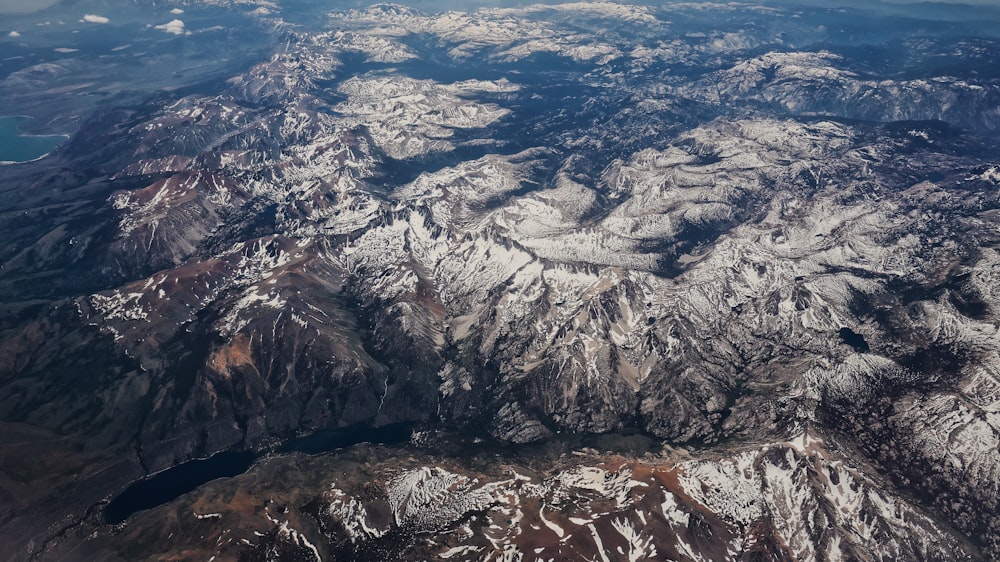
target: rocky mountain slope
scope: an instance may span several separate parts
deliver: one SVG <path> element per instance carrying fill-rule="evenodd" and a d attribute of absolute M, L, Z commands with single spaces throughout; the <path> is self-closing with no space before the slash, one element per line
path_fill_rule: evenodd
<path fill-rule="evenodd" d="M 385 555 L 484 559 L 987 559 L 998 555 L 1000 340 L 997 335 L 998 108 L 997 43 L 988 37 L 954 38 L 950 25 L 894 19 L 879 32 L 838 11 L 733 4 L 640 7 L 601 2 L 440 12 L 387 5 L 328 13 L 318 30 L 288 24 L 278 7 L 253 12 L 275 50 L 247 71 L 96 113 L 56 154 L 34 164 L 3 167 L 0 212 L 0 420 L 9 438 L 0 444 L 0 524 L 17 557 L 44 559 L 111 546 L 85 543 L 92 527 L 105 539 L 99 509 L 131 481 L 222 450 L 268 451 L 316 430 L 415 424 L 521 445 L 573 434 L 639 431 L 674 446 L 689 446 L 691 458 L 590 458 L 582 467 L 512 459 L 535 474 L 502 476 L 433 455 L 389 475 L 376 461 L 365 493 L 328 477 L 288 510 L 312 521 L 307 531 L 272 513 L 258 540 L 244 533 L 219 555 L 267 559 Z M 239 489 L 267 489 L 265 464 L 246 475 Z M 881 46 L 866 54 L 854 49 L 859 34 Z M 941 74 L 940 57 L 951 57 L 953 74 Z"/>
<path fill-rule="evenodd" d="M 428 435 L 408 451 L 362 446 L 344 454 L 317 457 L 281 457 L 265 461 L 254 469 L 255 475 L 216 481 L 175 503 L 140 514 L 118 534 L 101 534 L 83 545 L 86 555 L 104 559 L 208 557 L 249 560 L 375 560 L 400 559 L 485 560 L 919 560 L 968 559 L 971 547 L 955 540 L 948 529 L 896 498 L 807 431 L 791 441 L 767 443 L 754 448 L 692 460 L 682 448 L 639 459 L 588 449 L 558 456 L 554 450 L 535 456 L 528 464 L 499 463 L 484 456 L 448 461 L 426 453 Z"/>

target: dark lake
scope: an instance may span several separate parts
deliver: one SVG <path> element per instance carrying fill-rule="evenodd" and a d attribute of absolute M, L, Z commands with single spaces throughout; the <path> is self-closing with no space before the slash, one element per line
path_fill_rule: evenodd
<path fill-rule="evenodd" d="M 2 116 L 0 120 L 0 163 L 17 163 L 35 160 L 49 153 L 68 138 L 66 135 L 25 135 L 20 133 L 21 125 L 32 118 L 24 116 Z"/>
<path fill-rule="evenodd" d="M 839 335 L 842 341 L 854 348 L 854 350 L 861 353 L 865 353 L 869 351 L 870 347 L 868 343 L 862 335 L 855 332 L 849 328 L 844 327 L 840 329 Z"/>
<path fill-rule="evenodd" d="M 103 511 L 104 520 L 110 524 L 119 524 L 135 513 L 167 503 L 215 479 L 237 476 L 247 471 L 262 454 L 248 451 L 226 451 L 205 459 L 191 460 L 132 484 L 110 501 Z M 281 453 L 299 452 L 309 454 L 315 454 L 332 451 L 361 443 L 398 444 L 409 440 L 412 434 L 412 424 L 395 424 L 378 428 L 351 428 L 320 431 L 308 436 L 292 440 L 276 452 Z"/>
<path fill-rule="evenodd" d="M 209 458 L 189 461 L 148 478 L 134 483 L 109 503 L 104 510 L 104 519 L 111 524 L 121 523 L 134 513 L 161 505 L 217 478 L 237 476 L 248 470 L 256 458 L 254 452 L 222 452 Z"/>

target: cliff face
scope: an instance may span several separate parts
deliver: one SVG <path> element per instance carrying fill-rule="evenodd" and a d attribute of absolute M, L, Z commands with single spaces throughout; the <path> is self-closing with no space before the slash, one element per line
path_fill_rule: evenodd
<path fill-rule="evenodd" d="M 527 556 L 597 555 L 604 547 L 629 559 L 664 557 L 774 559 L 963 559 L 996 553 L 999 349 L 996 331 L 1000 168 L 994 145 L 999 88 L 990 65 L 998 46 L 985 38 L 949 52 L 945 31 L 896 24 L 881 48 L 905 63 L 901 72 L 843 46 L 844 36 L 805 26 L 839 17 L 820 11 L 731 6 L 640 8 L 600 3 L 428 14 L 392 5 L 330 14 L 326 30 L 289 29 L 276 14 L 257 14 L 277 46 L 267 59 L 226 79 L 99 114 L 51 158 L 30 167 L 5 167 L 0 283 L 0 420 L 15 442 L 32 448 L 43 469 L 32 474 L 19 455 L 4 454 L 1 521 L 25 554 L 61 548 L 49 539 L 135 479 L 223 450 L 265 450 L 315 430 L 410 423 L 455 429 L 520 445 L 566 433 L 636 431 L 694 450 L 689 461 L 600 458 L 580 470 L 549 465 L 528 480 L 486 476 L 438 457 L 381 481 L 370 499 L 336 486 L 307 500 L 320 536 L 282 526 L 253 548 L 419 554 L 410 538 L 421 537 L 463 559 Z M 471 544 L 450 536 L 472 512 L 512 520 L 501 530 L 478 526 Z M 565 505 L 558 502 L 600 479 L 625 486 Z M 969 72 L 945 76 L 927 61 L 954 56 Z M 5 77 L 5 89 L 32 73 Z"/>

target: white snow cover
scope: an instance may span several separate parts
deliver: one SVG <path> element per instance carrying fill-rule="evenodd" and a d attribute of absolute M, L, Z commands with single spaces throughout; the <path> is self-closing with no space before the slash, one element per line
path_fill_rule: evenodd
<path fill-rule="evenodd" d="M 269 252 L 261 245 L 212 251 L 228 266 L 199 280 L 193 302 L 171 303 L 190 319 L 224 294 L 231 299 L 214 328 L 225 338 L 245 332 L 259 313 L 274 311 L 303 326 L 311 321 L 275 283 L 281 269 L 306 254 L 355 279 L 358 298 L 384 301 L 401 328 L 438 349 L 476 340 L 480 354 L 493 357 L 517 345 L 517 356 L 500 367 L 504 383 L 545 372 L 558 411 L 584 389 L 650 391 L 663 384 L 665 366 L 682 365 L 669 376 L 706 386 L 683 398 L 698 415 L 718 419 L 729 406 L 706 385 L 722 372 L 732 373 L 769 341 L 795 350 L 796 360 L 752 381 L 790 401 L 801 420 L 809 420 L 825 397 L 861 402 L 911 380 L 914 375 L 878 351 L 878 329 L 851 309 L 857 295 L 883 295 L 892 279 L 932 285 L 923 259 L 934 214 L 911 202 L 948 190 L 927 181 L 913 186 L 879 186 L 876 164 L 888 147 L 866 141 L 860 129 L 833 119 L 723 118 L 694 127 L 669 144 L 622 154 L 597 177 L 581 177 L 565 154 L 573 144 L 482 156 L 434 166 L 401 185 L 375 185 L 380 158 L 426 160 L 483 142 L 512 115 L 503 101 L 525 93 L 515 77 L 451 82 L 409 78 L 390 68 L 343 79 L 333 108 L 321 99 L 324 80 L 340 77 L 344 53 L 360 53 L 370 62 L 401 65 L 422 55 L 403 41 L 413 32 L 427 33 L 451 45 L 448 57 L 515 61 L 540 53 L 554 53 L 595 67 L 624 56 L 638 67 L 703 52 L 719 53 L 754 47 L 742 33 L 706 37 L 697 49 L 681 39 L 629 44 L 573 34 L 544 20 L 547 13 L 563 9 L 568 17 L 617 18 L 638 29 L 665 24 L 650 10 L 597 2 L 431 15 L 388 5 L 331 15 L 343 29 L 291 40 L 287 51 L 233 79 L 225 97 L 186 98 L 141 126 L 143 141 L 155 146 L 179 127 L 203 127 L 219 139 L 199 155 L 164 154 L 137 161 L 122 176 L 176 172 L 146 200 L 131 192 L 117 193 L 108 202 L 120 214 L 119 239 L 148 251 L 166 244 L 175 265 L 181 265 L 213 231 L 211 221 L 175 235 L 166 230 L 194 196 L 207 216 L 244 212 L 247 200 L 274 206 L 278 227 L 301 248 Z M 866 539 L 878 534 L 871 513 L 903 535 L 907 519 L 923 529 L 937 529 L 909 505 L 882 492 L 861 471 L 804 445 L 804 438 L 685 466 L 684 491 L 737 526 L 750 526 L 767 512 L 782 515 L 782 535 L 804 560 L 821 557 L 808 538 L 821 524 L 802 522 L 826 504 L 835 506 L 837 524 Z M 901 400 L 895 422 L 913 430 L 908 443 L 934 467 L 992 493 L 1000 487 L 996 323 L 961 315 L 946 294 L 911 306 L 933 342 L 974 350 L 982 360 L 962 373 L 959 387 Z M 955 79 L 873 83 L 851 72 L 838 54 L 794 52 L 755 55 L 679 91 L 661 83 L 633 95 L 687 95 L 707 104 L 737 96 L 758 96 L 792 110 L 806 110 L 810 83 L 868 96 L 876 86 L 887 97 L 973 91 L 977 85 Z M 390 480 L 396 523 L 434 530 L 455 513 L 495 500 L 495 490 L 444 469 L 427 467 Z M 178 274 L 171 270 L 86 300 L 120 342 L 133 341 L 162 307 Z M 549 486 L 593 491 L 626 506 L 634 485 L 628 476 L 593 467 L 563 472 Z M 982 247 L 980 262 L 959 266 L 986 303 L 1000 300 L 1000 254 Z M 475 390 L 476 375 L 449 363 L 440 372 L 440 393 L 448 397 Z M 358 537 L 377 535 L 352 499 L 343 499 L 335 510 Z M 275 141 L 274 154 L 228 147 L 234 132 Z M 670 494 L 659 505 L 672 526 L 688 526 L 690 513 Z M 622 557 L 652 556 L 624 519 L 614 529 L 630 543 Z M 589 519 L 553 520 L 543 507 L 539 521 L 562 539 Z M 871 340 L 876 351 L 861 353 L 841 343 L 837 333 L 845 326 Z M 686 231 L 703 227 L 721 234 L 706 244 L 673 248 Z M 976 185 L 1000 183 L 997 165 L 963 175 Z M 655 401 L 640 405 L 645 416 L 678 416 Z M 911 141 L 934 142 L 932 128 L 908 131 Z M 278 109 L 256 110 L 242 100 L 279 100 Z M 830 540 L 826 556 L 836 560 L 851 545 Z M 941 256 L 960 253 L 958 238 L 942 242 Z M 175 20 L 156 28 L 185 34 L 183 22 Z M 498 411 L 513 416 L 526 411 L 511 402 Z M 600 412 L 587 412 L 577 427 L 600 420 Z M 672 5 L 664 9 L 737 9 Z M 806 465 L 827 482 L 811 482 Z M 58 67 L 35 68 L 42 77 Z"/>
<path fill-rule="evenodd" d="M 887 494 L 872 480 L 831 452 L 812 434 L 805 432 L 785 443 L 769 445 L 758 450 L 750 450 L 720 461 L 690 461 L 680 465 L 684 475 L 681 480 L 684 492 L 742 528 L 748 528 L 767 515 L 798 560 L 844 559 L 850 552 L 841 537 L 852 537 L 852 548 L 870 549 L 876 542 L 881 556 L 894 557 L 903 556 L 904 546 L 885 539 L 885 526 L 892 530 L 889 536 L 902 537 L 923 549 L 930 547 L 943 532 L 933 520 L 899 498 Z M 833 527 L 846 531 L 838 534 L 841 539 L 827 544 L 827 551 L 816 551 L 819 544 L 813 538 Z M 834 509 L 823 509 L 828 504 Z"/>

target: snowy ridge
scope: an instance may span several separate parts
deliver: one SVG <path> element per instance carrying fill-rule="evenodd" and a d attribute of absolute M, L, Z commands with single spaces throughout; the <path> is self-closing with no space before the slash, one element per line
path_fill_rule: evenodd
<path fill-rule="evenodd" d="M 678 446 L 697 443 L 696 460 L 651 468 L 606 459 L 508 480 L 435 461 L 379 475 L 380 504 L 340 483 L 329 492 L 325 516 L 341 522 L 353 544 L 435 535 L 448 559 L 733 559 L 767 552 L 788 559 L 988 558 L 1000 552 L 1000 407 L 1000 252 L 996 251 L 1000 177 L 993 142 L 975 134 L 1000 128 L 1000 86 L 984 69 L 997 46 L 985 38 L 960 42 L 923 28 L 899 28 L 902 70 L 838 49 L 839 31 L 820 29 L 818 13 L 734 3 L 636 7 L 613 1 L 428 13 L 393 5 L 333 12 L 320 32 L 282 22 L 280 5 L 247 4 L 280 42 L 260 61 L 209 92 L 167 91 L 154 102 L 93 119 L 51 162 L 13 172 L 12 205 L 0 279 L 11 299 L 0 356 L 4 419 L 31 421 L 50 411 L 68 412 L 44 431 L 69 432 L 80 450 L 125 451 L 148 472 L 235 447 L 262 448 L 323 428 L 413 423 L 474 429 L 501 441 L 530 444 L 563 432 L 641 431 Z M 84 76 L 77 60 L 13 71 L 0 85 L 8 93 Z M 64 381 L 82 357 L 95 358 L 94 398 L 68 394 Z M 276 520 L 272 531 L 305 557 L 320 544 Z M 944 60 L 961 76 L 941 76 Z M 919 508 L 903 498 L 929 497 Z"/>
<path fill-rule="evenodd" d="M 349 97 L 349 101 L 336 106 L 335 110 L 347 116 L 346 123 L 353 125 L 365 125 L 376 144 L 392 157 L 402 159 L 448 150 L 455 147 L 451 140 L 454 130 L 483 128 L 503 118 L 510 112 L 494 104 L 474 103 L 459 96 L 487 92 L 515 91 L 517 87 L 503 80 L 495 82 L 469 81 L 447 85 L 395 76 L 368 75 L 349 79 L 340 87 L 340 91 Z"/>
<path fill-rule="evenodd" d="M 495 501 L 487 486 L 477 487 L 478 481 L 438 468 L 425 468 L 405 473 L 388 483 L 388 500 L 393 512 L 396 525 L 424 532 L 436 530 L 470 512 L 483 510 Z"/>
<path fill-rule="evenodd" d="M 755 552 L 770 551 L 785 558 L 805 561 L 854 559 L 891 560 L 929 557 L 953 560 L 968 559 L 968 554 L 925 514 L 902 498 L 885 494 L 872 479 L 833 450 L 810 430 L 787 441 L 768 444 L 711 460 L 671 462 L 604 460 L 583 454 L 579 466 L 548 471 L 541 476 L 526 476 L 512 469 L 510 479 L 465 475 L 437 466 L 420 466 L 391 477 L 386 486 L 386 498 L 394 515 L 393 526 L 417 530 L 428 544 L 437 544 L 442 558 L 484 561 L 502 559 L 545 560 L 575 557 L 603 560 L 738 560 Z M 368 530 L 362 503 L 333 487 L 326 515 L 343 524 L 353 541 L 378 545 L 389 529 Z M 472 541 L 478 536 L 487 539 L 487 546 Z"/>
<path fill-rule="evenodd" d="M 683 88 L 685 94 L 721 103 L 738 99 L 776 105 L 793 113 L 829 112 L 819 108 L 835 107 L 852 117 L 883 121 L 933 119 L 962 122 L 978 129 L 995 130 L 1000 116 L 994 105 L 1000 94 L 1000 86 L 995 82 L 976 83 L 946 75 L 909 80 L 874 79 L 863 77 L 843 67 L 844 61 L 837 55 L 821 52 L 773 52 L 741 62 L 699 83 Z M 973 119 L 960 108 L 981 104 L 982 113 Z"/>
<path fill-rule="evenodd" d="M 796 560 L 851 559 L 864 551 L 886 560 L 945 555 L 938 541 L 944 533 L 932 520 L 898 498 L 885 496 L 875 483 L 844 461 L 833 456 L 815 437 L 805 433 L 785 444 L 769 446 L 759 451 L 747 452 L 720 462 L 697 461 L 681 464 L 683 475 L 680 480 L 684 492 L 729 520 L 750 531 L 743 537 L 744 549 L 756 540 L 751 530 L 756 522 L 765 518 L 772 522 Z"/>
<path fill-rule="evenodd" d="M 472 13 L 453 12 L 425 15 L 406 7 L 391 5 L 380 5 L 364 10 L 353 10 L 332 13 L 331 18 L 342 25 L 351 27 L 366 26 L 368 33 L 385 38 L 399 38 L 416 32 L 436 36 L 444 44 L 449 45 L 448 56 L 457 59 L 467 59 L 485 52 L 490 59 L 505 62 L 515 62 L 539 53 L 553 53 L 575 60 L 603 64 L 622 55 L 614 45 L 592 39 L 586 34 L 574 33 L 552 28 L 548 23 L 529 17 L 554 9 L 548 6 L 531 6 L 519 9 L 481 9 Z M 558 8 L 568 13 L 607 17 L 632 23 L 657 24 L 656 18 L 639 8 L 620 6 L 610 3 L 579 3 L 572 9 L 564 7 Z"/>

